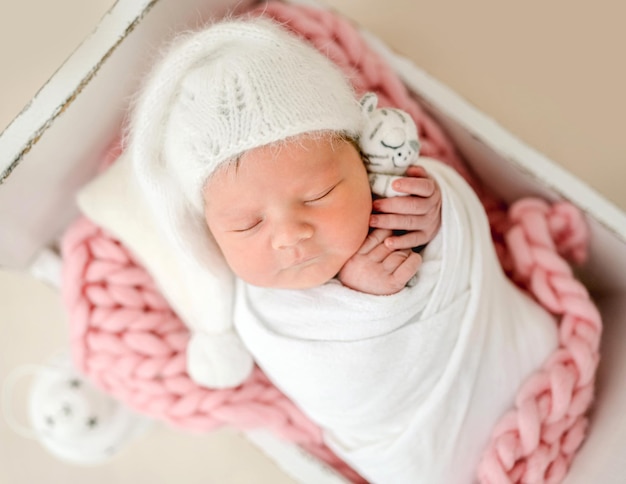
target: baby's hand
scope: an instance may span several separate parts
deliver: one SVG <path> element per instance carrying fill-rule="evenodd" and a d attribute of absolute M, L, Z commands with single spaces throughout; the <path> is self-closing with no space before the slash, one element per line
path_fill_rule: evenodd
<path fill-rule="evenodd" d="M 359 250 L 345 264 L 338 275 L 340 282 L 344 285 L 358 291 L 375 295 L 389 295 L 400 291 L 417 272 L 422 262 L 421 256 L 409 249 L 401 250 L 390 249 L 383 243 L 391 234 L 391 230 L 376 229 L 370 233 Z"/>
<path fill-rule="evenodd" d="M 374 228 L 407 231 L 402 235 L 388 236 L 383 243 L 391 250 L 398 249 L 408 249 L 428 243 L 436 235 L 441 223 L 441 191 L 435 180 L 430 177 L 422 166 L 412 166 L 407 169 L 406 176 L 393 182 L 393 188 L 400 192 L 406 193 L 412 196 L 406 196 L 376 199 L 373 204 L 373 208 L 376 213 L 372 214 L 369 225 Z"/>

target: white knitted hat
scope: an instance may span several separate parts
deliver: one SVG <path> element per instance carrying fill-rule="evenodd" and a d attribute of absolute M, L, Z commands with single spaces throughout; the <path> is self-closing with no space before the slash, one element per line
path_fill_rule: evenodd
<path fill-rule="evenodd" d="M 358 101 L 344 76 L 332 62 L 309 45 L 270 20 L 252 19 L 222 22 L 186 37 L 174 45 L 149 76 L 136 106 L 130 132 L 130 152 L 135 173 L 158 225 L 173 244 L 175 255 L 189 271 L 207 271 L 207 286 L 198 301 L 197 321 L 184 321 L 195 332 L 188 348 L 188 369 L 193 379 L 208 386 L 231 386 L 244 380 L 252 366 L 252 359 L 242 362 L 243 355 L 247 353 L 232 330 L 232 305 L 233 277 L 204 221 L 202 189 L 207 179 L 219 165 L 248 150 L 308 132 L 323 131 L 341 132 L 356 138 L 360 131 L 362 116 Z"/>

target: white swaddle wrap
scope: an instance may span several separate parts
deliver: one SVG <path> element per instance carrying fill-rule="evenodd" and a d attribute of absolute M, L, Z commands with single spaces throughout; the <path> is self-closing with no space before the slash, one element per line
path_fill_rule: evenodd
<path fill-rule="evenodd" d="M 557 345 L 556 327 L 551 316 L 511 284 L 502 271 L 494 250 L 484 209 L 472 190 L 456 172 L 434 160 L 422 158 L 419 162 L 437 179 L 442 191 L 442 229 L 425 250 L 417 284 L 391 296 L 371 296 L 348 289 L 336 281 L 308 290 L 282 290 L 258 288 L 238 281 L 235 324 L 243 340 L 269 378 L 323 428 L 327 444 L 366 479 L 379 483 L 472 483 L 476 466 L 495 423 L 510 406 L 523 380 L 544 361 Z"/>

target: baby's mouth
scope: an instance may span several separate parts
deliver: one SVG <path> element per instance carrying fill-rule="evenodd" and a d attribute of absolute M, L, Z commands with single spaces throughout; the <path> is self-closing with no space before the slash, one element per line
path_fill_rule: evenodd
<path fill-rule="evenodd" d="M 292 268 L 298 268 L 306 266 L 315 263 L 320 256 L 316 255 L 309 255 L 305 256 L 299 257 L 298 258 L 294 260 L 292 264 L 290 264 L 291 269 Z"/>

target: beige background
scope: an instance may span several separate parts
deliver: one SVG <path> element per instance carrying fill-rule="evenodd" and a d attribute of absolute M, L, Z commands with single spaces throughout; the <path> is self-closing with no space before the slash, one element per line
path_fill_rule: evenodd
<path fill-rule="evenodd" d="M 578 0 L 529 0 L 522 2 L 442 0 L 322 0 L 382 37 L 389 45 L 407 56 L 532 146 L 577 175 L 625 210 L 626 192 L 623 187 L 626 177 L 626 55 L 626 3 L 621 0 L 598 0 L 593 2 Z M 5 126 L 94 26 L 113 0 L 22 0 L 18 2 L 2 0 L 0 4 L 0 130 Z"/>
<path fill-rule="evenodd" d="M 389 44 L 499 122 L 530 145 L 584 180 L 622 208 L 626 209 L 626 44 L 626 3 L 621 0 L 549 0 L 506 1 L 494 0 L 453 1 L 397 0 L 385 1 L 329 0 L 327 2 L 379 35 Z"/>
<path fill-rule="evenodd" d="M 620 207 L 626 210 L 626 121 L 626 28 L 626 4 L 622 0 L 572 1 L 563 0 L 512 2 L 497 0 L 454 1 L 444 0 L 328 0 L 324 1 L 373 32 L 506 127 L 510 131 L 594 187 Z M 94 469 L 79 469 L 61 464 L 32 442 L 14 435 L 0 419 L 0 483 L 63 482 L 137 482 L 141 477 L 153 483 L 180 482 L 263 482 L 272 483 L 289 482 L 263 455 L 230 430 L 199 438 L 157 428 L 111 463 Z M 113 0 L 0 0 L 0 130 L 4 128 L 111 6 Z M 17 364 L 42 361 L 65 344 L 64 318 L 55 290 L 20 274 L 0 270 L 0 380 Z"/>

